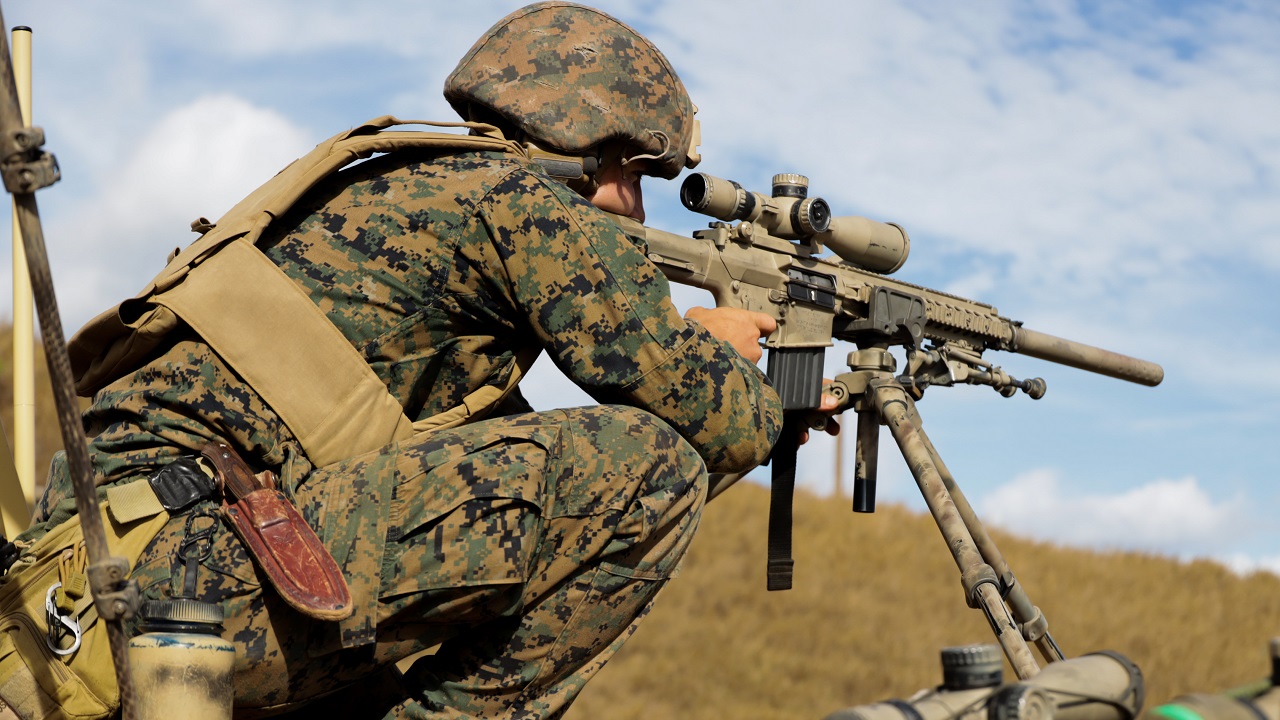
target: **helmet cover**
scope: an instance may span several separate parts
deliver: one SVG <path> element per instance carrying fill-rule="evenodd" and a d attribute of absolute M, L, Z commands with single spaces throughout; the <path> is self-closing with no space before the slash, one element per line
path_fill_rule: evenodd
<path fill-rule="evenodd" d="M 465 119 L 471 104 L 490 109 L 546 149 L 569 155 L 583 156 L 604 143 L 615 140 L 624 142 L 650 161 L 646 173 L 670 179 L 697 163 L 698 130 L 694 107 L 683 84 L 660 51 L 632 28 L 603 12 L 569 2 L 540 2 L 515 11 L 498 22 L 474 44 L 445 82 L 444 95 Z"/>

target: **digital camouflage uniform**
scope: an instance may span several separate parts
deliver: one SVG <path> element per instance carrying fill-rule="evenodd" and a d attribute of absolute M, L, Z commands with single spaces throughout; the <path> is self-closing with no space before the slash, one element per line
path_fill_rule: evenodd
<path fill-rule="evenodd" d="M 328 178 L 268 228 L 258 245 L 322 310 L 364 358 L 411 420 L 433 417 L 485 384 L 504 385 L 520 349 L 540 346 L 557 366 L 602 405 L 534 414 L 516 392 L 488 420 L 414 436 L 358 457 L 315 468 L 284 421 L 192 331 L 171 333 L 149 360 L 98 391 L 85 418 L 98 485 L 140 478 L 217 438 L 230 443 L 256 469 L 270 469 L 342 567 L 352 592 L 355 615 L 339 623 L 310 620 L 286 605 L 269 586 L 210 500 L 172 519 L 142 556 L 134 573 L 148 598 L 174 594 L 193 581 L 196 596 L 223 605 L 225 636 L 237 646 L 237 707 L 272 708 L 355 687 L 353 705 L 327 698 L 324 710 L 352 717 L 557 717 L 632 631 L 663 583 L 673 575 L 696 527 L 707 488 L 707 472 L 742 472 L 764 461 L 781 426 L 781 404 L 756 367 L 673 309 L 666 282 L 638 245 L 597 209 L 517 156 L 493 152 L 399 152 L 356 164 Z M 693 103 L 664 57 L 642 36 L 602 12 L 552 1 L 517 10 L 481 38 L 446 82 L 446 96 L 466 118 L 478 108 L 548 148 L 583 156 L 618 141 L 645 158 L 647 173 L 669 178 L 697 160 Z M 56 462 L 34 534 L 72 517 L 66 468 Z M 402 680 L 387 670 L 393 662 L 438 644 L 438 652 L 416 662 Z M 308 348 L 263 347 L 286 364 Z M 183 557 L 200 567 L 191 579 Z"/>
<path fill-rule="evenodd" d="M 412 717 L 556 717 L 630 633 L 687 548 L 706 494 L 706 472 L 740 472 L 763 462 L 781 425 L 780 404 L 756 367 L 673 309 L 666 282 L 633 240 L 581 197 L 510 155 L 472 152 L 437 155 L 399 153 L 365 162 L 331 177 L 270 229 L 259 247 L 306 291 L 365 358 L 413 420 L 433 416 L 483 384 L 503 381 L 519 348 L 533 343 L 602 406 L 533 413 L 518 395 L 508 399 L 500 417 L 419 436 L 322 469 L 313 469 L 288 428 L 211 350 L 192 334 L 174 336 L 152 361 L 98 393 L 85 417 L 99 484 L 140 477 L 217 437 L 229 441 L 254 467 L 278 470 L 282 484 L 341 565 L 352 589 L 356 615 L 338 624 L 303 618 L 261 585 L 254 564 L 222 521 L 189 513 L 175 517 L 143 556 L 135 573 L 149 598 L 180 589 L 185 576 L 177 551 L 189 528 L 216 527 L 212 551 L 200 565 L 198 596 L 221 602 L 227 617 L 224 636 L 237 645 L 237 705 L 266 708 L 326 694 L 415 652 L 443 643 L 438 653 L 414 664 L 402 687 L 389 683 L 382 697 L 397 715 Z M 41 514 L 56 523 L 70 512 L 65 471 L 57 466 Z M 364 711 L 386 710 L 370 698 Z"/>

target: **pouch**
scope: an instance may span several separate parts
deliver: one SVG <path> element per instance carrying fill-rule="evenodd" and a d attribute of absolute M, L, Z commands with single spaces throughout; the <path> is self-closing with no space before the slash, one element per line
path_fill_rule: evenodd
<path fill-rule="evenodd" d="M 96 720 L 110 716 L 119 706 L 119 695 L 105 624 L 100 622 L 87 588 L 75 603 L 71 615 L 81 626 L 80 647 L 68 655 L 56 655 L 47 640 L 49 626 L 46 602 L 55 583 L 63 582 L 69 564 L 71 573 L 85 572 L 76 558 L 84 558 L 83 537 L 78 517 L 55 528 L 25 550 L 0 583 L 0 698 L 23 720 Z M 114 522 L 104 501 L 102 510 L 110 554 L 126 558 L 132 565 L 170 517 L 164 512 L 125 524 Z"/>

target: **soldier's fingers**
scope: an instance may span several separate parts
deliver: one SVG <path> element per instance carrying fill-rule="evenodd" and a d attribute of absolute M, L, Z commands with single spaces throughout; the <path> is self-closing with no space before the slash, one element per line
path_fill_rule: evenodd
<path fill-rule="evenodd" d="M 841 427 L 839 421 L 835 418 L 828 418 L 826 423 L 825 432 L 829 435 L 836 436 L 840 433 Z"/>
<path fill-rule="evenodd" d="M 750 318 L 754 323 L 757 329 L 759 330 L 762 337 L 770 334 L 777 329 L 777 323 L 776 319 L 769 315 L 761 312 L 748 311 Z"/>

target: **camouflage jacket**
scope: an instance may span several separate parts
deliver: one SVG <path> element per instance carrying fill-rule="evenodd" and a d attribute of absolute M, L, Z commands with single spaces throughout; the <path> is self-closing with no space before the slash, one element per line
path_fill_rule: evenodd
<path fill-rule="evenodd" d="M 371 160 L 340 172 L 315 189 L 270 229 L 259 244 L 272 260 L 300 284 L 361 353 L 413 420 L 428 417 L 451 407 L 475 388 L 504 379 L 519 347 L 539 344 L 568 377 L 600 402 L 636 405 L 660 417 L 688 439 L 712 472 L 744 471 L 764 461 L 781 426 L 780 403 L 758 369 L 695 323 L 684 321 L 670 302 L 668 284 L 633 240 L 583 198 L 510 156 L 475 152 L 438 155 L 400 153 Z M 147 472 L 178 455 L 193 451 L 215 436 L 231 441 L 253 465 L 279 469 L 287 489 L 312 469 L 288 428 L 198 337 L 176 334 L 153 360 L 99 392 L 85 416 L 98 483 L 106 483 Z M 512 397 L 503 412 L 529 409 L 521 398 Z"/>

